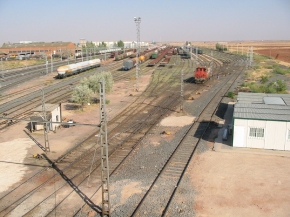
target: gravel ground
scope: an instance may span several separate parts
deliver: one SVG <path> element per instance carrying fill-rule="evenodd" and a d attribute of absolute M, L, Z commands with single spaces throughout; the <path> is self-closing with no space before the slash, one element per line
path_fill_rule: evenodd
<path fill-rule="evenodd" d="M 187 127 L 166 127 L 159 125 L 154 130 L 147 138 L 143 140 L 139 146 L 129 158 L 110 179 L 111 211 L 112 216 L 131 216 L 137 206 L 161 169 L 166 162 L 168 158 L 175 148 L 186 131 Z M 194 216 L 195 214 L 194 210 L 187 207 L 193 207 L 195 192 L 194 190 L 188 190 L 188 182 L 187 178 L 184 178 L 178 190 L 189 200 L 183 201 L 175 201 L 170 204 L 169 211 L 167 216 L 176 216 L 176 214 L 180 214 L 182 216 Z M 213 88 L 209 91 L 204 91 L 201 96 L 192 101 L 184 102 L 184 113 L 192 116 L 196 116 L 200 113 L 202 109 L 210 99 L 210 95 L 214 93 L 223 85 L 223 81 L 225 81 L 226 77 L 220 77 L 220 79 L 212 82 Z M 160 216 L 153 214 L 163 209 L 155 206 L 156 201 L 162 199 L 162 192 L 166 191 L 167 184 L 170 185 L 170 179 L 168 179 L 168 183 L 164 183 L 164 188 L 154 189 L 154 191 L 157 190 L 160 197 L 151 199 L 150 203 L 151 207 L 145 207 L 148 209 L 142 211 L 139 216 Z M 210 148 L 207 144 L 208 133 L 198 149 L 199 153 L 207 151 Z M 169 132 L 176 132 L 174 136 L 160 135 L 162 131 Z"/>
<path fill-rule="evenodd" d="M 186 127 L 181 128 L 171 141 L 167 141 L 161 138 L 160 132 L 165 131 L 165 130 L 169 131 L 170 128 L 159 127 L 150 137 L 160 137 L 159 145 L 153 144 L 152 143 L 149 138 L 143 140 L 139 147 L 123 166 L 122 166 L 117 174 L 112 176 L 110 180 L 111 185 L 113 189 L 111 192 L 112 216 L 127 216 L 131 215 L 141 199 L 146 192 L 152 182 L 157 175 L 159 171 L 163 166 L 166 161 L 175 148 L 179 141 L 179 139 L 185 132 Z M 139 191 L 130 195 L 126 200 L 122 200 L 123 197 L 122 192 L 127 185 L 131 185 L 137 183 L 135 186 Z M 155 209 L 154 205 L 154 201 L 152 201 L 152 209 Z M 147 214 L 152 213 L 152 210 L 147 210 Z M 175 129 L 170 130 L 174 131 Z"/>

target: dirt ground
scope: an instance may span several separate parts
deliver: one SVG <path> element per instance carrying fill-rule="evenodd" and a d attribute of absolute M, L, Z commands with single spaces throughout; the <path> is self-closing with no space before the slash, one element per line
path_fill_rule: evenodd
<path fill-rule="evenodd" d="M 272 48 L 255 50 L 254 52 L 257 53 L 267 56 L 269 56 L 273 58 L 281 61 L 290 63 L 290 49 L 288 48 L 289 49 L 283 48 L 285 49 L 279 48 L 275 48 L 276 47 Z"/>
<path fill-rule="evenodd" d="M 11 126 L 7 129 L 0 131 L 0 138 L 0 191 L 2 192 L 9 189 L 14 184 L 22 180 L 25 176 L 41 166 L 39 166 L 37 160 L 33 159 L 33 155 L 44 153 L 40 146 L 44 146 L 44 136 L 42 131 L 33 132 L 31 135 L 36 141 L 35 143 L 25 132 L 29 132 L 27 122 L 21 122 Z M 93 126 L 74 126 L 69 128 L 62 128 L 56 131 L 56 133 L 50 131 L 48 135 L 50 148 L 51 152 L 46 155 L 53 161 L 63 154 L 68 150 L 96 131 L 98 129 Z M 132 80 L 116 82 L 111 93 L 105 98 L 111 101 L 107 106 L 107 116 L 109 121 L 111 119 L 132 102 L 136 96 L 142 92 L 150 82 L 151 74 L 139 76 L 139 92 L 135 92 L 135 81 Z M 62 116 L 67 120 L 71 119 L 76 122 L 90 124 L 99 124 L 99 104 L 86 105 L 83 111 L 76 109 L 74 105 L 69 103 L 62 103 Z M 40 78 L 37 84 L 51 82 L 53 76 L 52 74 Z M 36 79 L 22 85 L 22 87 L 34 86 Z M 11 173 L 11 171 L 18 171 L 20 172 Z M 21 87 L 16 87 L 17 91 Z"/>
<path fill-rule="evenodd" d="M 230 217 L 234 216 L 238 217 L 251 216 L 255 217 L 259 216 L 263 217 L 268 216 L 290 216 L 290 184 L 289 180 L 290 168 L 290 158 L 275 156 L 238 153 L 230 153 L 207 151 L 207 152 L 197 155 L 190 164 L 189 174 L 191 178 L 192 189 L 196 191 L 195 204 L 194 209 L 198 216 L 213 216 Z"/>

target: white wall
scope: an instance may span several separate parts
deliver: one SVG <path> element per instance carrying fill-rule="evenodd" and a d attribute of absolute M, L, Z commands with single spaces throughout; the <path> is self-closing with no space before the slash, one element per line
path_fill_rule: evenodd
<path fill-rule="evenodd" d="M 258 120 L 234 119 L 234 129 L 233 136 L 234 134 L 233 146 L 236 147 L 262 148 L 266 149 L 285 150 L 290 150 L 290 140 L 287 140 L 287 129 L 290 129 L 290 122 L 268 121 Z M 253 138 L 249 137 L 249 130 L 251 127 L 264 128 L 264 138 Z M 243 146 L 241 144 L 243 139 Z"/>
<path fill-rule="evenodd" d="M 59 106 L 51 112 L 52 114 L 52 116 L 51 121 L 53 122 L 57 122 L 57 121 L 61 122 L 60 117 L 61 119 L 60 114 L 60 108 Z M 52 123 L 51 124 L 51 130 L 56 130 L 54 129 L 60 125 L 60 122 L 59 124 L 53 123 Z M 56 116 L 58 116 L 58 120 L 56 120 Z"/>

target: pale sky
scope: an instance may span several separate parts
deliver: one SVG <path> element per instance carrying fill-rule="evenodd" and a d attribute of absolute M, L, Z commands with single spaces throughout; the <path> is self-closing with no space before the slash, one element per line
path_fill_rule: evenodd
<path fill-rule="evenodd" d="M 4 42 L 35 41 L 70 41 L 76 43 L 82 38 L 92 41 L 114 41 L 118 40 L 129 41 L 136 40 L 136 27 L 133 17 L 141 17 L 140 31 L 141 41 L 225 41 L 248 40 L 290 40 L 290 0 L 193 0 L 122 0 L 113 0 L 109 1 L 99 0 L 0 0 L 0 47 Z"/>

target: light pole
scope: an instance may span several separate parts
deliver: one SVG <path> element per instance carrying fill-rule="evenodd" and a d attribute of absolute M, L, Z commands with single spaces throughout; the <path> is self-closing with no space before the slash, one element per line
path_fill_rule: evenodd
<path fill-rule="evenodd" d="M 47 54 L 45 54 L 46 62 L 45 61 L 46 67 L 46 74 L 48 74 L 48 67 Z"/>
<path fill-rule="evenodd" d="M 139 88 L 138 84 L 139 70 L 140 70 L 139 65 L 140 48 L 140 29 L 141 17 L 134 17 L 134 20 L 136 24 L 137 38 L 136 56 L 136 90 L 137 92 Z"/>
<path fill-rule="evenodd" d="M 53 71 L 53 55 L 51 53 L 51 74 Z"/>

